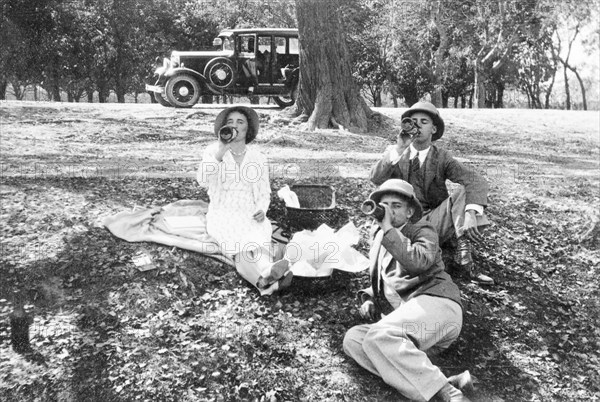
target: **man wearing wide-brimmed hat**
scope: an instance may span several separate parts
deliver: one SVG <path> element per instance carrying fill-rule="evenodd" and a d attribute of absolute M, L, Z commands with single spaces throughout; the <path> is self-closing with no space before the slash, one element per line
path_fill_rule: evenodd
<path fill-rule="evenodd" d="M 446 401 L 459 402 L 469 401 L 456 386 L 452 378 L 448 378 L 428 358 L 427 351 L 445 349 L 459 336 L 462 326 L 462 310 L 459 290 L 445 270 L 435 228 L 428 222 L 421 220 L 423 209 L 412 187 L 408 182 L 398 179 L 388 179 L 369 198 L 385 209 L 385 214 L 378 223 L 379 229 L 375 236 L 370 252 L 371 270 L 371 286 L 361 291 L 362 304 L 359 312 L 363 318 L 378 322 L 354 326 L 346 333 L 343 343 L 344 351 L 363 367 L 377 375 L 408 398 L 428 401 L 436 395 Z M 382 312 L 389 312 L 382 319 Z"/>
<path fill-rule="evenodd" d="M 472 259 L 472 243 L 482 241 L 481 229 L 489 224 L 483 210 L 487 206 L 489 186 L 483 177 L 474 170 L 457 161 L 447 150 L 436 146 L 435 142 L 444 134 L 445 126 L 444 122 L 435 106 L 428 102 L 417 102 L 402 114 L 402 119 L 409 116 L 420 130 L 416 136 L 399 135 L 397 144 L 387 148 L 381 159 L 371 170 L 371 180 L 378 185 L 390 178 L 399 178 L 407 181 L 414 187 L 416 195 L 424 209 L 424 219 L 433 224 L 437 231 L 441 245 L 455 237 L 457 241 L 455 260 L 469 275 L 472 281 L 485 285 L 493 285 L 493 279 L 479 272 Z M 446 185 L 446 179 L 461 185 L 449 195 Z"/>

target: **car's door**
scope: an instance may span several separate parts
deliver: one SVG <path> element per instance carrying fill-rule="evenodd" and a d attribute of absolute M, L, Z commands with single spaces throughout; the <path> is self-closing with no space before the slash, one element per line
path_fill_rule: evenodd
<path fill-rule="evenodd" d="M 287 67 L 292 69 L 299 66 L 299 45 L 297 37 L 285 36 L 274 36 L 274 43 L 275 47 L 273 63 L 273 75 L 275 80 L 279 82 L 283 78 L 282 69 Z"/>
<path fill-rule="evenodd" d="M 258 75 L 256 59 L 256 34 L 239 34 L 236 39 L 236 52 L 238 55 L 237 62 L 238 72 L 245 80 L 250 87 L 258 84 Z"/>
<path fill-rule="evenodd" d="M 272 35 L 258 35 L 258 47 L 256 55 L 259 80 L 259 83 L 267 85 L 271 85 L 273 81 L 273 74 L 274 70 L 272 65 L 273 57 Z"/>

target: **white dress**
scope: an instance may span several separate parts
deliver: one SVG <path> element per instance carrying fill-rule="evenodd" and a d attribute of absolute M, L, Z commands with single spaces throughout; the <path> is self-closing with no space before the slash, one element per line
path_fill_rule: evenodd
<path fill-rule="evenodd" d="M 269 169 L 266 158 L 259 152 L 248 145 L 243 160 L 238 166 L 229 150 L 225 153 L 221 162 L 217 161 L 214 156 L 218 147 L 218 142 L 206 147 L 197 175 L 197 180 L 200 185 L 208 188 L 208 194 L 210 199 L 207 215 L 207 231 L 220 245 L 224 254 L 234 255 L 252 248 L 264 247 L 268 249 L 271 239 L 272 228 L 269 220 L 265 218 L 262 222 L 257 222 L 253 217 L 254 213 L 261 210 L 266 214 L 270 201 Z"/>

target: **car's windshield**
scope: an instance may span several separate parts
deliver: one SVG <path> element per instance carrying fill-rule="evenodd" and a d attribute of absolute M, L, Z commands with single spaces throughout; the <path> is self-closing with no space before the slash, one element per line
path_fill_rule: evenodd
<path fill-rule="evenodd" d="M 234 48 L 233 44 L 233 40 L 229 37 L 223 37 L 223 50 L 233 50 Z"/>

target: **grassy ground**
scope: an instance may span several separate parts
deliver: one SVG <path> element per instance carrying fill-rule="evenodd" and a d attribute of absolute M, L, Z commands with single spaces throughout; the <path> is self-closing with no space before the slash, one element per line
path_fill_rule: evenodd
<path fill-rule="evenodd" d="M 262 298 L 228 266 L 195 253 L 150 243 L 127 243 L 113 237 L 100 224 L 103 217 L 129 208 L 158 206 L 181 199 L 208 198 L 193 180 L 201 149 L 212 139 L 211 124 L 219 109 L 213 107 L 176 110 L 153 105 L 83 104 L 79 105 L 7 102 L 0 105 L 1 196 L 0 315 L 0 395 L 2 400 L 117 401 L 142 400 L 180 401 L 217 400 L 398 401 L 398 393 L 348 359 L 341 350 L 344 332 L 357 322 L 355 291 L 367 284 L 367 275 L 336 272 L 327 279 L 295 279 L 291 290 L 281 295 Z M 489 214 L 493 224 L 475 259 L 499 284 L 492 288 L 479 288 L 452 271 L 464 295 L 465 323 L 460 339 L 436 361 L 448 376 L 468 368 L 477 379 L 473 401 L 598 400 L 600 391 L 599 246 L 598 113 L 510 110 L 443 110 L 448 132 L 440 143 L 489 178 L 492 188 Z M 364 233 L 358 250 L 366 252 L 366 223 L 357 208 L 373 188 L 366 174 L 389 140 L 380 137 L 325 131 L 309 134 L 277 115 L 277 109 L 261 108 L 262 131 L 256 144 L 271 160 L 273 191 L 285 184 L 304 182 L 330 184 L 336 188 L 340 216 L 347 215 Z M 10 350 L 8 327 L 10 290 L 17 287 L 25 290 L 35 318 L 30 332 L 37 355 L 28 360 Z M 141 250 L 151 254 L 158 268 L 141 274 L 131 260 Z M 285 209 L 275 196 L 268 217 L 279 222 L 285 220 Z M 387 109 L 380 112 L 397 118 L 402 110 Z"/>

